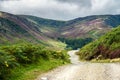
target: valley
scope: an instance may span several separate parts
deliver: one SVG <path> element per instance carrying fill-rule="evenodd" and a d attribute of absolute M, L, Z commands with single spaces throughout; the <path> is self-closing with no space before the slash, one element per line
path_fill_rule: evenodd
<path fill-rule="evenodd" d="M 107 32 L 111 30 L 113 28 L 119 25 L 120 25 L 120 16 L 118 15 L 96 15 L 84 17 L 77 18 L 72 20 L 64 21 L 57 20 L 47 19 L 42 18 L 29 15 L 17 15 L 4 12 L 0 12 L 0 43 L 3 44 L 11 44 L 16 43 L 14 44 L 21 42 L 26 42 L 39 43 L 43 45 L 50 46 L 51 48 L 51 46 L 55 48 L 58 45 L 56 45 L 51 42 L 58 42 L 58 44 L 62 44 L 61 43 L 58 38 L 64 38 L 65 40 L 69 40 L 73 39 L 75 40 L 80 39 L 84 39 L 91 38 L 94 40 L 98 39 L 99 37 L 103 35 Z M 81 48 L 82 46 L 74 48 L 70 46 L 66 47 L 68 48 L 77 49 L 77 48 Z M 74 44 L 73 46 L 78 43 L 72 43 Z M 56 49 L 60 48 L 62 47 L 59 47 Z M 70 44 L 65 43 L 68 45 Z M 64 40 L 63 42 L 65 42 Z M 65 45 L 64 43 L 63 45 Z M 113 23 L 114 22 L 116 23 Z"/>
<path fill-rule="evenodd" d="M 4 12 L 0 11 L 0 69 L 1 67 L 0 74 L 0 80 L 35 80 L 33 79 L 39 80 L 43 78 L 43 79 L 54 80 L 118 80 L 120 79 L 119 75 L 120 71 L 119 69 L 120 65 L 119 63 L 111 63 L 114 62 L 120 62 L 120 25 L 120 15 L 93 15 L 84 17 L 80 17 L 75 19 L 65 21 L 59 20 L 55 20 L 42 18 L 30 15 L 18 15 Z M 51 71 L 47 73 L 46 74 L 47 71 Z M 76 49 L 80 49 L 81 50 L 76 50 Z M 84 62 L 81 61 L 86 61 Z M 101 63 L 98 62 L 103 62 Z"/>

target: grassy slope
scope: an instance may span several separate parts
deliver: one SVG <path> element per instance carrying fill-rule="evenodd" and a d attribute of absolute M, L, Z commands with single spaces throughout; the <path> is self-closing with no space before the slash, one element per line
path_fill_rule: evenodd
<path fill-rule="evenodd" d="M 87 60 L 96 59 L 94 58 L 99 59 L 108 59 L 119 58 L 120 56 L 120 26 L 116 28 L 106 34 L 99 39 L 83 47 L 77 54 L 79 54 L 80 58 L 80 59 L 85 60 Z"/>
<path fill-rule="evenodd" d="M 67 45 L 66 44 L 59 41 L 51 40 L 50 39 L 47 43 L 51 45 L 51 46 L 52 47 L 48 46 L 49 49 L 56 50 L 64 50 L 65 49 Z"/>
<path fill-rule="evenodd" d="M 2 70 L 0 70 L 0 79 L 9 80 L 33 80 L 39 75 L 42 73 L 52 69 L 61 65 L 69 63 L 69 58 L 68 60 L 69 56 L 66 53 L 66 51 L 55 51 L 55 49 L 50 50 L 50 49 L 44 47 L 44 46 L 37 44 L 26 43 L 22 43 L 20 44 L 4 46 L 0 46 L 0 68 L 2 68 Z"/>
<path fill-rule="evenodd" d="M 22 16 L 10 14 L 8 13 L 0 12 L 0 38 L 1 36 L 0 41 L 0 45 L 13 44 L 14 42 L 14 44 L 22 42 L 27 42 L 38 43 L 44 45 L 48 47 L 53 47 L 57 50 L 59 49 L 63 49 L 65 48 L 65 44 L 62 43 L 54 39 L 55 38 L 57 37 L 59 32 L 58 33 L 58 28 L 59 28 L 66 22 L 62 21 L 58 21 L 54 20 L 46 19 L 41 18 L 32 16 Z M 29 28 L 26 28 L 27 27 Z"/>

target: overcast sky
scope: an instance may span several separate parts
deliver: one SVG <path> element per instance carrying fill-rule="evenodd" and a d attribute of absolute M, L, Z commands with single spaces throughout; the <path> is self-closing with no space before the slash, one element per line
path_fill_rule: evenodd
<path fill-rule="evenodd" d="M 61 20 L 69 20 L 74 18 L 86 16 L 91 15 L 95 15 L 112 14 L 120 14 L 120 0 L 0 0 L 0 11 L 8 12 L 10 13 L 19 14 L 32 15 L 45 18 Z"/>

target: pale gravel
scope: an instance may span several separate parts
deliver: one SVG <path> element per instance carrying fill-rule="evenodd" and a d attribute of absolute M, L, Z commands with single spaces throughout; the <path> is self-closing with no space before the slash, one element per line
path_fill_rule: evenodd
<path fill-rule="evenodd" d="M 75 52 L 79 51 L 77 50 L 71 50 L 73 51 L 69 51 L 68 53 L 71 57 L 70 56 L 71 62 L 72 64 L 67 65 L 59 67 L 55 69 L 50 71 L 51 72 L 45 73 L 39 76 L 36 80 L 120 80 L 120 63 L 96 63 L 84 62 L 80 62 L 77 55 L 75 55 Z"/>

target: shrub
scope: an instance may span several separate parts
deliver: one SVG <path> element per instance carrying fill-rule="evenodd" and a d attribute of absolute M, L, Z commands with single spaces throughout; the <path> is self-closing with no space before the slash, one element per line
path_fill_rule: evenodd
<path fill-rule="evenodd" d="M 118 26 L 118 27 L 109 32 L 97 40 L 92 42 L 89 44 L 80 49 L 80 51 L 78 53 L 80 57 L 80 59 L 87 60 L 89 60 L 94 59 L 99 57 L 99 55 L 102 55 L 102 59 L 106 59 L 109 58 L 107 59 L 119 58 L 120 56 L 120 26 Z"/>
<path fill-rule="evenodd" d="M 0 79 L 2 79 L 2 78 L 4 79 L 5 74 L 6 76 L 9 72 L 9 75 L 11 71 L 14 66 L 14 68 L 19 65 L 22 66 L 24 66 L 29 65 L 34 63 L 34 64 L 39 62 L 39 60 L 45 60 L 56 59 L 61 60 L 65 62 L 68 62 L 69 61 L 68 56 L 65 51 L 60 51 L 60 52 L 49 50 L 48 50 L 44 47 L 40 45 L 33 44 L 27 43 L 23 43 L 25 44 L 20 44 L 8 46 L 4 46 L 0 47 Z"/>
<path fill-rule="evenodd" d="M 0 50 L 0 78 L 4 78 L 6 73 L 6 75 L 7 75 L 13 67 L 17 66 L 18 64 L 16 61 L 14 56 L 9 54 L 6 52 L 2 50 Z"/>

